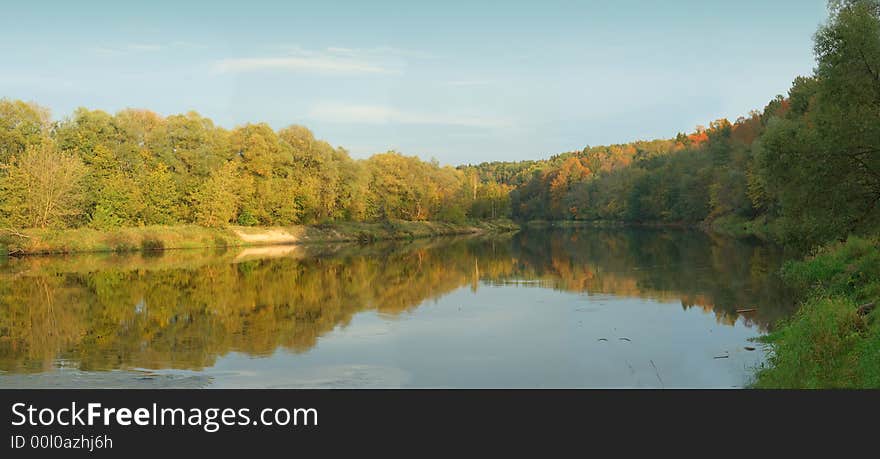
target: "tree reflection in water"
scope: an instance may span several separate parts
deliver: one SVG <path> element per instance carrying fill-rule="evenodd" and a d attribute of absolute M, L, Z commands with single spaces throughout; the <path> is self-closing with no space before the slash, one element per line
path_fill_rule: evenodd
<path fill-rule="evenodd" d="M 397 315 L 466 285 L 477 293 L 482 285 L 501 285 L 514 282 L 539 288 L 681 302 L 683 309 L 697 307 L 715 315 L 719 323 L 732 324 L 741 316 L 736 309 L 757 309 L 741 318 L 763 330 L 792 311 L 792 301 L 775 276 L 784 254 L 768 245 L 711 237 L 699 232 L 677 231 L 572 229 L 547 231 L 526 230 L 505 236 L 454 238 L 361 246 L 296 246 L 253 248 L 222 252 L 170 251 L 157 255 L 85 255 L 12 259 L 0 263 L 0 370 L 14 373 L 43 372 L 63 361 L 85 371 L 131 368 L 201 369 L 212 365 L 218 357 L 233 351 L 262 356 L 283 348 L 296 352 L 309 351 L 324 333 L 349 323 L 357 312 L 372 310 Z"/>

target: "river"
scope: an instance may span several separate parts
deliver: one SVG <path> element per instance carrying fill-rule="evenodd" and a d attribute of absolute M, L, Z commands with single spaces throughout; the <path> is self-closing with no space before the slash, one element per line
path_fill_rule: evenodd
<path fill-rule="evenodd" d="M 685 230 L 583 229 L 526 230 L 510 234 L 354 245 L 279 246 L 221 250 L 181 250 L 156 253 L 106 254 L 13 258 L 0 262 L 0 388 L 21 387 L 390 388 L 407 387 L 456 388 L 743 388 L 766 357 L 764 346 L 753 341 L 794 310 L 792 299 L 776 275 L 784 256 L 778 248 L 755 241 L 733 240 Z"/>

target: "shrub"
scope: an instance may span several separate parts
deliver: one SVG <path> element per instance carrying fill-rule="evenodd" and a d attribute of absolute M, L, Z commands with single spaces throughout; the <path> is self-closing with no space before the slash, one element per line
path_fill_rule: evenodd
<path fill-rule="evenodd" d="M 858 387 L 859 348 L 866 328 L 866 320 L 857 314 L 855 303 L 848 299 L 836 297 L 813 297 L 778 331 L 767 338 L 773 345 L 774 351 L 768 362 L 769 366 L 758 372 L 757 387 L 798 388 Z"/>
<path fill-rule="evenodd" d="M 811 257 L 803 261 L 787 262 L 783 268 L 783 278 L 791 285 L 805 292 L 820 289 L 831 295 L 839 295 L 851 297 L 856 300 L 873 300 L 880 296 L 880 249 L 875 241 L 857 237 L 851 237 L 844 243 L 837 243 L 821 248 Z"/>
<path fill-rule="evenodd" d="M 851 237 L 844 243 L 836 243 L 823 247 L 807 260 L 787 263 L 783 269 L 783 276 L 786 281 L 805 293 L 806 299 L 798 312 L 775 332 L 764 339 L 771 344 L 773 352 L 765 367 L 758 371 L 755 386 L 774 388 L 880 388 L 880 309 L 876 308 L 866 315 L 859 314 L 859 306 L 880 301 L 880 249 L 874 240 Z"/>
<path fill-rule="evenodd" d="M 165 246 L 163 241 L 153 236 L 148 236 L 141 240 L 141 250 L 145 252 L 151 252 L 160 251 L 164 250 Z"/>
<path fill-rule="evenodd" d="M 242 226 L 254 226 L 259 223 L 258 219 L 248 210 L 243 210 L 239 215 L 237 219 L 237 223 Z"/>

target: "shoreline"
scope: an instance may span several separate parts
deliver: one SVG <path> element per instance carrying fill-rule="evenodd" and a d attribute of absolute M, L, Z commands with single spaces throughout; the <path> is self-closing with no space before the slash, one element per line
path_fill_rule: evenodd
<path fill-rule="evenodd" d="M 633 222 L 609 220 L 532 220 L 522 223 L 522 225 L 534 228 L 579 228 L 583 227 L 602 228 L 647 228 L 670 229 L 701 229 L 704 227 L 699 224 L 692 224 L 681 222 Z"/>
<path fill-rule="evenodd" d="M 780 328 L 759 340 L 773 350 L 768 362 L 756 371 L 756 379 L 750 388 L 844 388 L 855 389 L 880 388 L 880 310 L 876 306 L 880 299 L 880 240 L 875 237 L 862 237 L 850 236 L 846 241 L 826 244 L 807 257 L 790 261 L 782 269 L 784 281 L 799 292 L 798 309 L 794 316 L 780 324 Z"/>
<path fill-rule="evenodd" d="M 152 226 L 120 228 L 106 231 L 84 228 L 58 230 L 32 229 L 21 230 L 18 235 L 0 235 L 0 256 L 13 257 L 83 253 L 111 253 L 148 252 L 181 249 L 192 249 L 294 245 L 317 243 L 348 242 L 366 243 L 389 240 L 408 240 L 446 236 L 513 232 L 519 229 L 519 225 L 508 220 L 461 223 L 396 221 L 380 223 L 360 223 L 346 222 L 318 225 L 301 225 L 262 227 L 233 226 L 214 228 L 192 225 Z"/>
<path fill-rule="evenodd" d="M 755 371 L 754 379 L 746 388 L 808 387 L 815 388 L 855 388 L 880 387 L 877 356 L 880 349 L 880 316 L 875 307 L 880 289 L 880 242 L 875 238 L 850 237 L 848 241 L 828 244 L 812 255 L 792 257 L 782 271 L 785 282 L 798 291 L 798 311 L 795 316 L 778 324 L 779 328 L 757 340 L 772 349 L 771 358 Z M 0 239 L 0 260 L 6 244 L 10 243 L 10 259 L 55 255 L 82 254 L 144 254 L 181 249 L 225 249 L 235 247 L 258 251 L 296 247 L 320 247 L 340 243 L 368 245 L 373 242 L 427 240 L 442 237 L 512 233 L 522 228 L 643 228 L 698 230 L 734 239 L 756 237 L 756 234 L 732 234 L 716 230 L 716 225 L 637 224 L 626 222 L 596 221 L 540 221 L 518 222 L 500 220 L 490 222 L 450 223 L 394 221 L 382 223 L 344 223 L 267 227 L 241 227 L 210 228 L 191 225 L 139 227 L 102 231 L 86 228 L 62 230 L 23 229 L 17 237 L 5 233 Z M 238 254 L 243 260 L 254 254 Z"/>
<path fill-rule="evenodd" d="M 753 228 L 743 231 L 731 230 L 729 222 L 718 220 L 708 223 L 660 222 L 634 222 L 603 220 L 534 220 L 519 222 L 507 219 L 461 223 L 399 220 L 379 223 L 353 222 L 339 222 L 327 224 L 276 226 L 245 226 L 207 227 L 196 225 L 158 225 L 138 227 L 123 227 L 110 230 L 100 230 L 89 228 L 59 229 L 41 229 L 35 228 L 0 233 L 0 258 L 42 255 L 56 255 L 80 253 L 118 253 L 159 251 L 163 250 L 266 246 L 342 242 L 370 243 L 375 241 L 406 240 L 458 235 L 500 233 L 517 231 L 523 228 L 638 228 L 694 230 L 736 239 L 756 238 L 769 242 L 779 243 L 775 238 Z"/>
<path fill-rule="evenodd" d="M 709 222 L 699 222 L 695 223 L 679 222 L 645 221 L 639 222 L 612 220 L 532 220 L 521 223 L 525 226 L 535 228 L 641 228 L 703 231 L 708 234 L 717 235 L 737 239 L 755 238 L 767 242 L 784 245 L 782 238 L 776 233 L 774 228 L 764 220 L 749 220 L 738 218 L 722 217 Z"/>

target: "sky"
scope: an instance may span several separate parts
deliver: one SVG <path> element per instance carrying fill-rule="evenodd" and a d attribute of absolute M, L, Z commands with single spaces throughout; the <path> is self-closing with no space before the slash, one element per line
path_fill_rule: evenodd
<path fill-rule="evenodd" d="M 32 101 L 49 108 L 57 120 L 81 106 L 113 112 L 126 108 L 145 108 L 166 115 L 194 110 L 228 129 L 249 122 L 266 122 L 277 129 L 294 123 L 307 126 L 318 136 L 360 158 L 391 149 L 452 165 L 488 161 L 535 159 L 591 146 L 673 136 L 725 116 L 732 120 L 786 92 L 795 77 L 813 72 L 812 34 L 827 17 L 825 0 L 778 0 L 454 1 L 163 1 L 140 2 L 98 1 L 57 2 L 0 0 L 0 97 Z"/>

